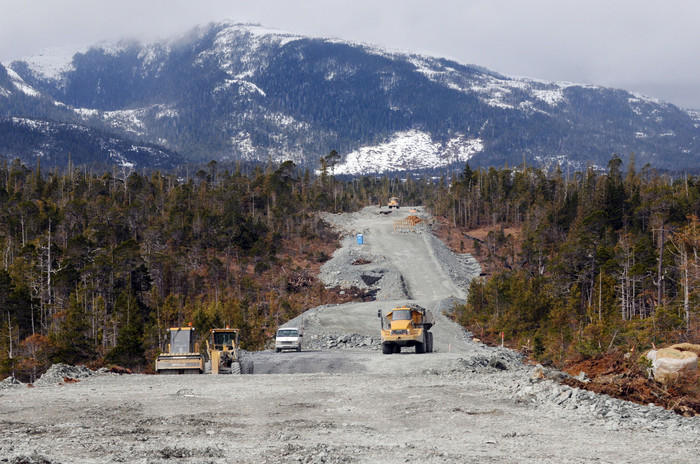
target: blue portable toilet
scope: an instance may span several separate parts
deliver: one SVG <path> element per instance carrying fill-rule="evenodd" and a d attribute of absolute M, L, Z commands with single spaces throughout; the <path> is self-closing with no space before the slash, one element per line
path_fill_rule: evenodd
<path fill-rule="evenodd" d="M 363 245 L 363 234 L 357 234 L 357 244 L 359 245 Z"/>

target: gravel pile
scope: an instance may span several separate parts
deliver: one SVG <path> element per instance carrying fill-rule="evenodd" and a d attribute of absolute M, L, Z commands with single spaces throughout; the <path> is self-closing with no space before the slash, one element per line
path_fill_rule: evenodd
<path fill-rule="evenodd" d="M 409 298 L 401 273 L 385 257 L 372 255 L 364 252 L 360 246 L 353 246 L 354 237 L 345 237 L 342 242 L 343 246 L 334 252 L 333 257 L 322 266 L 319 278 L 328 287 L 334 287 L 349 288 L 353 286 L 366 291 L 376 291 L 375 300 L 389 300 Z M 365 264 L 356 265 L 356 262 L 369 262 Z"/>
<path fill-rule="evenodd" d="M 475 354 L 471 356 L 457 359 L 457 370 L 478 373 L 490 370 L 507 371 L 522 371 L 524 367 L 522 363 L 523 359 L 522 355 L 512 350 L 501 348 L 490 348 L 486 347 L 486 354 Z"/>
<path fill-rule="evenodd" d="M 319 464 L 338 464 L 358 462 L 354 450 L 342 445 L 334 445 L 322 443 L 310 446 L 302 446 L 292 443 L 286 443 L 281 450 L 267 453 L 266 460 L 270 462 L 286 463 Z"/>
<path fill-rule="evenodd" d="M 13 377 L 8 377 L 0 382 L 0 390 L 1 390 L 20 387 L 24 385 L 24 384 Z"/>
<path fill-rule="evenodd" d="M 30 455 L 24 455 L 16 456 L 8 460 L 3 460 L 3 462 L 7 462 L 10 464 L 53 464 L 57 461 L 52 461 L 42 455 L 35 452 Z"/>
<path fill-rule="evenodd" d="M 60 363 L 51 366 L 48 371 L 41 376 L 34 384 L 34 386 L 41 386 L 56 385 L 64 382 L 64 378 L 76 379 L 80 379 L 89 377 L 95 373 L 85 366 L 71 366 Z"/>
<path fill-rule="evenodd" d="M 381 342 L 379 338 L 357 334 L 330 334 L 326 333 L 321 335 L 310 335 L 304 339 L 304 349 L 309 350 L 347 349 L 360 349 L 375 350 L 379 349 Z"/>
<path fill-rule="evenodd" d="M 320 213 L 321 219 L 325 221 L 335 228 L 344 236 L 354 236 L 359 233 L 366 233 L 366 230 L 356 228 L 355 224 L 361 223 L 360 219 L 361 219 L 363 215 L 367 214 L 375 207 L 367 207 L 358 212 L 347 214 L 349 213 L 343 213 L 335 214 L 324 212 Z"/>
<path fill-rule="evenodd" d="M 531 370 L 532 374 L 528 380 L 524 381 L 522 376 L 512 378 L 508 387 L 517 401 L 550 408 L 579 411 L 582 416 L 588 416 L 591 422 L 605 421 L 606 428 L 613 430 L 641 428 L 658 431 L 674 429 L 695 432 L 700 432 L 700 417 L 685 418 L 654 404 L 641 405 L 627 401 L 616 399 L 604 394 L 598 394 L 589 391 L 560 384 L 557 380 L 569 375 L 558 371 L 548 370 L 538 366 Z"/>
<path fill-rule="evenodd" d="M 452 280 L 457 285 L 466 293 L 472 280 L 480 275 L 482 269 L 477 260 L 470 254 L 456 254 L 449 249 L 445 244 L 431 233 L 425 233 L 423 236 L 428 244 L 428 248 L 435 257 L 436 261 L 440 264 L 443 270 Z"/>

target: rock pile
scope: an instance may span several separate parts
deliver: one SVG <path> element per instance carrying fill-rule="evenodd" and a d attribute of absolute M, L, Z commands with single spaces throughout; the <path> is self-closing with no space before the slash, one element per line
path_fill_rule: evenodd
<path fill-rule="evenodd" d="M 472 280 L 480 275 L 481 271 L 481 267 L 477 260 L 470 254 L 456 254 L 449 249 L 443 242 L 431 233 L 427 233 L 422 235 L 424 236 L 429 246 L 429 250 L 435 255 L 437 261 L 440 265 L 445 273 L 451 278 L 453 282 L 466 292 Z"/>
<path fill-rule="evenodd" d="M 570 375 L 553 369 L 548 369 L 539 365 L 534 368 L 528 381 L 523 381 L 521 376 L 511 378 L 510 390 L 517 401 L 524 402 L 547 408 L 574 410 L 580 411 L 582 416 L 587 416 L 592 423 L 605 422 L 605 427 L 611 430 L 642 428 L 658 431 L 669 429 L 677 429 L 690 431 L 696 434 L 700 429 L 700 416 L 685 418 L 654 404 L 642 405 L 585 390 L 564 385 L 558 381 Z"/>
<path fill-rule="evenodd" d="M 55 461 L 50 460 L 44 456 L 35 452 L 30 455 L 24 455 L 16 456 L 8 460 L 4 459 L 3 458 L 3 462 L 7 462 L 10 464 L 53 464 Z"/>
<path fill-rule="evenodd" d="M 1 381 L 0 382 L 0 390 L 14 388 L 19 387 L 24 385 L 23 383 L 19 381 L 15 378 L 11 376 Z"/>
<path fill-rule="evenodd" d="M 387 300 L 409 298 L 400 272 L 384 257 L 366 253 L 362 250 L 352 246 L 352 237 L 346 237 L 343 241 L 344 246 L 336 251 L 331 260 L 327 261 L 321 268 L 320 279 L 328 287 L 334 287 L 347 288 L 356 287 L 362 290 L 370 291 L 376 290 L 375 299 L 380 300 Z"/>
<path fill-rule="evenodd" d="M 304 350 L 357 349 L 377 350 L 380 345 L 380 339 L 358 334 L 331 334 L 328 333 L 319 335 L 310 335 L 304 339 Z"/>
<path fill-rule="evenodd" d="M 36 386 L 40 386 L 57 385 L 65 382 L 65 378 L 74 379 L 80 379 L 89 377 L 95 373 L 85 366 L 71 366 L 60 363 L 51 366 L 48 371 L 41 376 L 34 384 Z"/>
<path fill-rule="evenodd" d="M 509 349 L 495 348 L 491 348 L 491 355 L 476 355 L 465 358 L 460 358 L 456 361 L 458 365 L 456 370 L 474 372 L 482 372 L 485 370 L 495 370 L 499 371 L 512 370 L 523 370 L 522 359 L 524 358 L 518 353 Z"/>

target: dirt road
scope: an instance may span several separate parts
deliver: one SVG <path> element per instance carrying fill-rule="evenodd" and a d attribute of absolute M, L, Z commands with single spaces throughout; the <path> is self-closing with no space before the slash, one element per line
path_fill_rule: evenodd
<path fill-rule="evenodd" d="M 427 227 L 404 233 L 393 229 L 393 220 L 408 215 L 407 207 L 383 216 L 373 207 L 359 213 L 327 218 L 347 232 L 343 245 L 322 270 L 322 278 L 330 285 L 340 282 L 355 283 L 377 291 L 377 302 L 313 308 L 291 324 L 304 324 L 306 349 L 300 353 L 252 352 L 256 376 L 161 376 L 92 374 L 75 383 L 59 385 L 60 376 L 31 388 L 20 386 L 0 388 L 0 462 L 63 463 L 75 462 L 300 463 L 587 462 L 696 462 L 700 449 L 700 420 L 684 419 L 652 406 L 639 406 L 559 385 L 551 380 L 532 379 L 534 368 L 522 366 L 514 353 L 473 343 L 467 333 L 440 313 L 435 328 L 435 353 L 384 355 L 378 349 L 378 309 L 385 310 L 400 302 L 415 301 L 438 312 L 449 307 L 453 298 L 464 298 L 465 284 L 479 269 L 470 258 L 451 255 L 432 238 Z M 355 233 L 364 234 L 364 245 L 357 245 Z"/>

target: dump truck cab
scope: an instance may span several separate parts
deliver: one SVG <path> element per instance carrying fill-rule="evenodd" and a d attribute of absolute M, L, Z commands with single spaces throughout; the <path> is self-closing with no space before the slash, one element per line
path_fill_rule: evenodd
<path fill-rule="evenodd" d="M 194 327 L 189 326 L 187 327 L 174 327 L 169 329 L 169 342 L 167 348 L 167 352 L 162 353 L 156 358 L 155 367 L 156 374 L 199 374 L 204 372 L 204 359 L 202 355 L 199 351 L 199 347 L 196 341 L 196 332 Z"/>
<path fill-rule="evenodd" d="M 417 305 L 407 305 L 393 308 L 384 318 L 380 309 L 378 315 L 381 321 L 381 334 L 382 350 L 384 354 L 400 353 L 402 347 L 415 347 L 415 353 L 433 352 L 433 335 L 429 330 L 434 324 L 434 318 L 431 312 Z"/>
<path fill-rule="evenodd" d="M 275 346 L 276 352 L 280 352 L 284 350 L 290 350 L 301 351 L 303 342 L 303 333 L 298 327 L 284 327 L 278 329 L 275 341 Z"/>
<path fill-rule="evenodd" d="M 392 197 L 389 199 L 388 206 L 390 208 L 394 208 L 399 209 L 399 198 L 397 197 Z"/>

